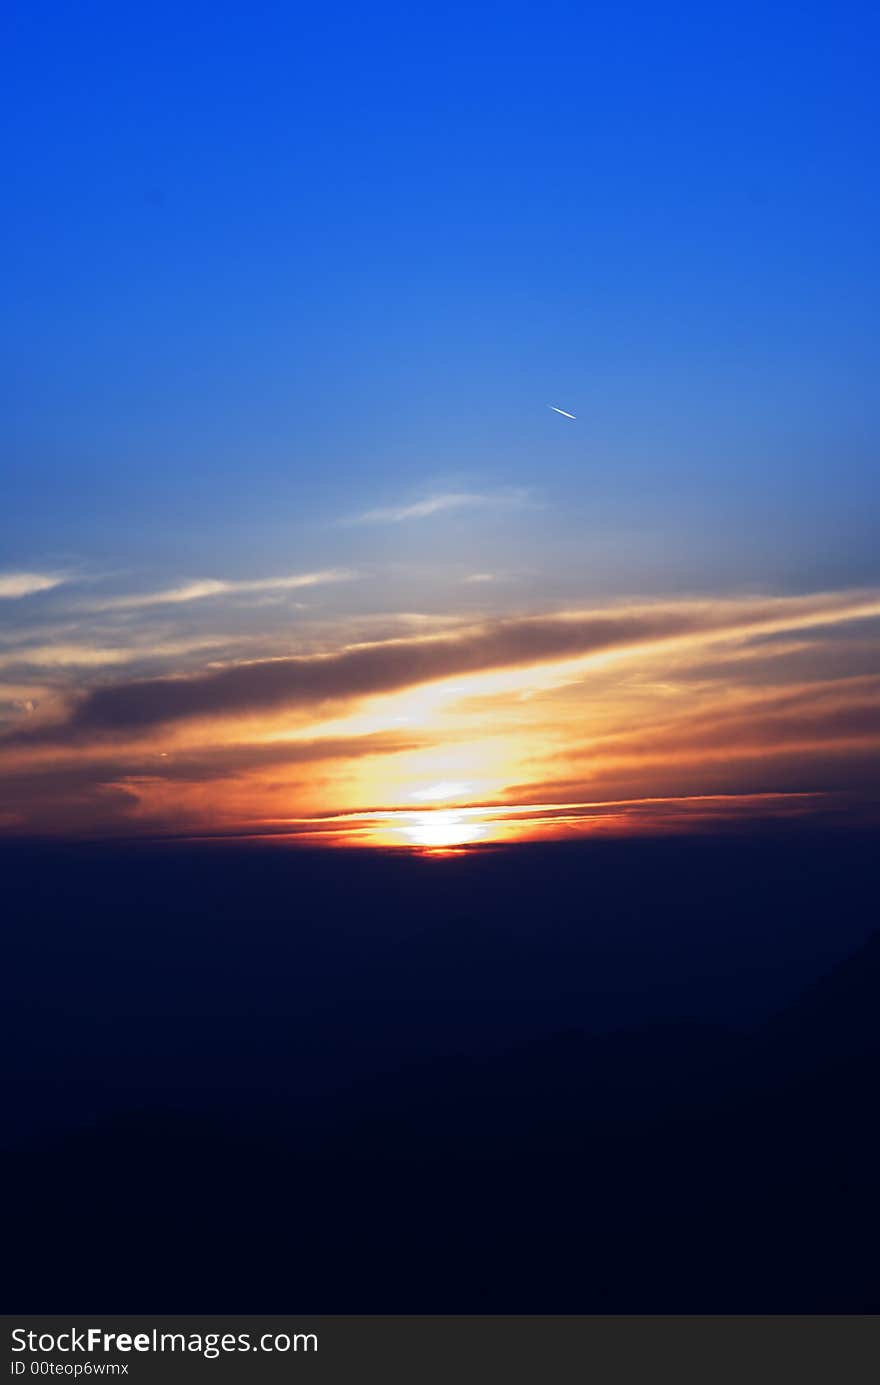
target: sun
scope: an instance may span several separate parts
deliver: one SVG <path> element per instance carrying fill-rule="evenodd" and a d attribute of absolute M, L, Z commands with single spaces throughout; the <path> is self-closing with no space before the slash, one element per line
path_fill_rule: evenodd
<path fill-rule="evenodd" d="M 484 839 L 487 831 L 486 825 L 461 812 L 452 809 L 448 810 L 434 810 L 407 816 L 397 830 L 412 844 L 428 850 L 440 851 L 465 846 Z"/>

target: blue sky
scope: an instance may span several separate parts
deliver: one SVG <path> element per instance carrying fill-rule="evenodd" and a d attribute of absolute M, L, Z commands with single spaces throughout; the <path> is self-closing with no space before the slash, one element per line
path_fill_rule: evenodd
<path fill-rule="evenodd" d="M 268 567 L 356 557 L 505 560 L 512 551 L 562 584 L 574 573 L 597 590 L 765 583 L 790 587 L 869 581 L 874 569 L 877 321 L 876 20 L 866 6 L 348 6 L 13 5 L 4 84 L 12 121 L 5 213 L 4 488 L 13 515 L 8 564 L 61 561 L 198 575 L 258 575 Z M 541 508 L 493 523 L 450 513 L 412 534 L 336 531 L 339 516 L 443 491 L 529 488 Z M 545 410 L 548 400 L 579 414 L 574 426 Z"/>

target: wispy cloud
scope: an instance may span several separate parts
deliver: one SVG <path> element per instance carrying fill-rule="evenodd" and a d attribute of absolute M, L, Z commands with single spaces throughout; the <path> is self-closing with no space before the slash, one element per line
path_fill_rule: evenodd
<path fill-rule="evenodd" d="M 68 726 L 72 733 L 131 730 L 189 718 L 249 714 L 282 707 L 369 696 L 485 671 L 625 655 L 659 646 L 708 645 L 720 639 L 739 639 L 880 617 L 880 597 L 874 592 L 739 601 L 684 602 L 503 620 L 450 633 L 349 647 L 331 653 L 252 661 L 188 677 L 141 679 L 93 689 L 76 706 Z"/>
<path fill-rule="evenodd" d="M 170 640 L 136 641 L 128 645 L 122 643 L 111 645 L 63 640 L 20 646 L 8 651 L 0 652 L 0 669 L 19 668 L 31 669 L 96 668 L 181 657 L 188 654 L 213 650 L 226 650 L 230 640 L 221 636 L 206 636 L 186 639 Z"/>
<path fill-rule="evenodd" d="M 356 574 L 346 569 L 329 569 L 315 572 L 251 580 L 201 579 L 189 581 L 178 586 L 147 593 L 135 593 L 109 598 L 90 607 L 94 610 L 105 611 L 143 609 L 157 606 L 176 605 L 226 595 L 239 595 L 263 593 L 278 593 L 331 583 L 351 580 Z"/>
<path fill-rule="evenodd" d="M 30 571 L 18 571 L 16 572 L 0 572 L 0 599 L 15 599 L 56 588 L 69 579 L 64 573 L 42 573 Z"/>
<path fill-rule="evenodd" d="M 449 492 L 434 494 L 420 500 L 396 506 L 374 508 L 343 521 L 346 524 L 370 524 L 393 523 L 424 519 L 443 512 L 468 508 L 489 507 L 523 504 L 528 499 L 528 492 L 521 487 L 493 493 L 463 492 Z"/>

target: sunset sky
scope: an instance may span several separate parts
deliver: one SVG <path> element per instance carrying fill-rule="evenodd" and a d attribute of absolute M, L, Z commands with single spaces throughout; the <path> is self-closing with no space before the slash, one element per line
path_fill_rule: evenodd
<path fill-rule="evenodd" d="M 880 796 L 880 621 L 876 15 L 866 6 L 451 6 L 429 12 L 402 6 L 156 5 L 147 10 L 14 4 L 3 81 L 14 119 L 6 194 L 0 584 L 0 832 L 91 836 L 269 834 L 296 841 L 442 849 L 549 835 L 695 830 L 767 818 L 876 821 Z"/>

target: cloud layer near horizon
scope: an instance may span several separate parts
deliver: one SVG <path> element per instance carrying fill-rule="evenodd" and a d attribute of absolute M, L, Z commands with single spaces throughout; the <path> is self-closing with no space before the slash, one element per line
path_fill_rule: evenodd
<path fill-rule="evenodd" d="M 503 620 L 447 634 L 360 645 L 333 653 L 255 660 L 188 677 L 142 679 L 96 688 L 76 703 L 67 724 L 74 730 L 128 730 L 189 718 L 247 714 L 290 705 L 362 697 L 490 670 L 579 659 L 658 644 L 764 635 L 780 631 L 840 624 L 880 616 L 880 598 L 869 593 L 733 602 L 655 604 L 639 608 Z"/>
<path fill-rule="evenodd" d="M 646 803 L 667 802 L 657 822 L 698 824 L 717 800 L 713 813 L 797 812 L 874 803 L 880 753 L 880 678 L 877 674 L 880 592 L 847 592 L 616 604 L 596 609 L 425 622 L 426 634 L 386 619 L 392 634 L 370 639 L 370 622 L 332 621 L 298 653 L 250 627 L 246 641 L 204 635 L 179 643 L 189 671 L 149 677 L 150 647 L 141 650 L 139 676 L 82 675 L 62 668 L 53 687 L 10 681 L 0 745 L 0 811 L 7 830 L 93 831 L 289 831 L 322 840 L 463 841 L 581 831 L 601 817 L 603 829 L 651 818 Z M 200 665 L 199 638 L 214 662 Z M 642 805 L 600 811 L 595 803 Z"/>

